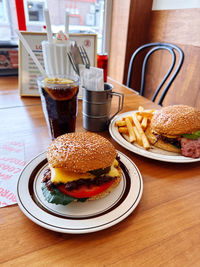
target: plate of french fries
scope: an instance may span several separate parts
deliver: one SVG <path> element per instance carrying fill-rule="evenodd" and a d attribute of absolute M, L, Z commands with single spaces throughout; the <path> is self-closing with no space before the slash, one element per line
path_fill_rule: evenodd
<path fill-rule="evenodd" d="M 184 157 L 177 153 L 171 152 L 166 151 L 158 148 L 151 145 L 146 135 L 145 136 L 145 131 L 150 123 L 155 109 L 145 110 L 143 106 L 139 106 L 138 110 L 126 112 L 118 115 L 113 118 L 109 126 L 109 131 L 113 139 L 122 146 L 127 149 L 135 153 L 145 157 L 153 159 L 167 162 L 182 163 L 186 163 L 198 161 L 196 159 L 188 158 Z"/>

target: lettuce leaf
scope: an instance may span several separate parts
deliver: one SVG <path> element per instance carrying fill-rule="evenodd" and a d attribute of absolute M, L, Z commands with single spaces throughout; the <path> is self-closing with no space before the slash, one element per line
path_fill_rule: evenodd
<path fill-rule="evenodd" d="M 200 138 L 200 130 L 197 131 L 191 134 L 183 134 L 182 137 L 193 140 L 195 140 L 199 138 Z"/>
<path fill-rule="evenodd" d="M 88 199 L 86 198 L 79 199 L 69 196 L 68 196 L 62 193 L 56 188 L 52 191 L 50 191 L 46 188 L 46 184 L 44 183 L 42 183 L 42 192 L 47 202 L 56 204 L 56 205 L 60 204 L 63 205 L 67 205 L 75 200 L 79 201 L 80 202 L 84 202 Z"/>

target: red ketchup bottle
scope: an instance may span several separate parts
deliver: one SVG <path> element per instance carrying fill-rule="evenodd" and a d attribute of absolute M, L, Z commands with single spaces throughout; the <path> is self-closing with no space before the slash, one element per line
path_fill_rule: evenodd
<path fill-rule="evenodd" d="M 103 69 L 104 71 L 104 82 L 107 82 L 107 76 L 108 60 L 108 55 L 106 54 L 98 54 L 97 57 L 97 67 Z"/>

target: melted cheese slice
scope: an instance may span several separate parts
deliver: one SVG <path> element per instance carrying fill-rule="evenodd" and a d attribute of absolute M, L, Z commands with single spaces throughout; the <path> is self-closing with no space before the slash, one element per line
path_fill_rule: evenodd
<path fill-rule="evenodd" d="M 96 176 L 90 173 L 76 173 L 67 171 L 63 168 L 52 168 L 50 165 L 51 173 L 51 181 L 54 183 L 65 183 L 73 181 L 80 179 L 94 179 L 95 177 Z M 113 177 L 120 176 L 120 174 L 117 168 L 118 164 L 117 160 L 114 160 L 113 165 L 112 163 L 110 171 L 105 175 L 107 175 Z"/>
<path fill-rule="evenodd" d="M 117 160 L 114 160 L 113 164 L 111 165 L 111 169 L 110 170 L 107 174 L 108 176 L 113 177 L 119 177 L 120 175 L 120 173 L 117 168 L 119 163 L 118 162 Z"/>

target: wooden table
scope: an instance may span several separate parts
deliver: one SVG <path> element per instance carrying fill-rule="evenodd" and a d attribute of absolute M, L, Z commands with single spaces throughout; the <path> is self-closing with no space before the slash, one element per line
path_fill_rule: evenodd
<path fill-rule="evenodd" d="M 133 213 L 120 223 L 106 230 L 88 234 L 79 235 L 57 233 L 40 227 L 27 218 L 16 205 L 0 208 L 0 266 L 7 266 L 199 266 L 200 262 L 200 163 L 184 164 L 166 163 L 153 160 L 137 155 L 125 149 L 113 141 L 108 131 L 99 133 L 108 138 L 115 146 L 119 150 L 131 158 L 138 167 L 143 177 L 144 187 L 142 199 Z M 23 140 L 25 147 L 25 160 L 28 161 L 38 154 L 46 149 L 50 141 L 39 98 L 20 98 L 18 92 L 17 77 L 0 78 L 0 126 L 1 132 L 0 141 L 16 139 Z M 115 85 L 115 91 L 125 92 L 125 104 L 123 112 L 137 109 L 139 104 L 147 108 L 155 106 L 152 102 L 135 94 L 121 85 L 111 81 Z M 83 131 L 81 113 L 81 102 L 80 100 L 77 124 L 77 131 Z"/>

